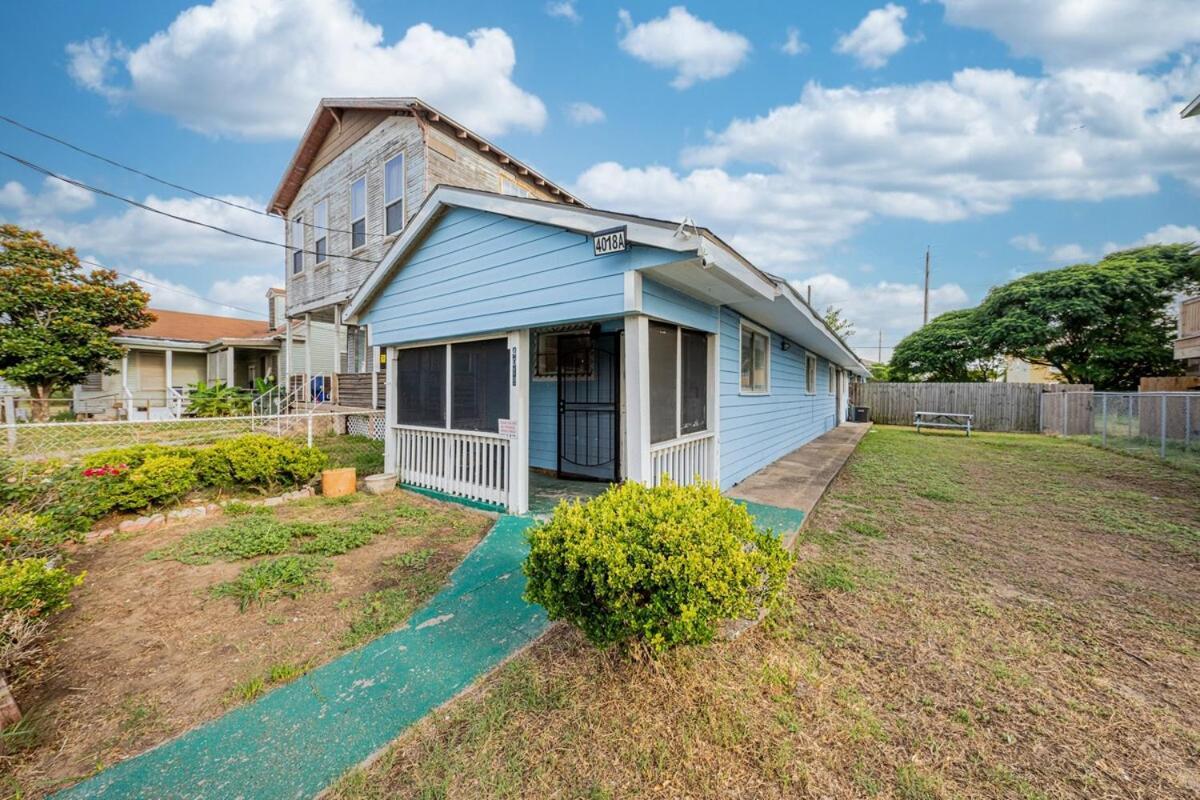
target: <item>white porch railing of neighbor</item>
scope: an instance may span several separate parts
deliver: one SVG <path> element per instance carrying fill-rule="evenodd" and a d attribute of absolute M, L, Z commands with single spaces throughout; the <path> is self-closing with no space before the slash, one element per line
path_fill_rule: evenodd
<path fill-rule="evenodd" d="M 511 439 L 491 433 L 457 431 L 435 428 L 395 425 L 393 429 L 397 438 L 396 445 L 398 479 L 403 483 L 472 500 L 505 506 L 509 505 Z"/>
<path fill-rule="evenodd" d="M 678 485 L 690 485 L 695 482 L 710 482 L 716 479 L 713 459 L 715 435 L 711 430 L 666 441 L 652 445 L 650 449 L 653 485 L 658 486 L 665 475 Z"/>

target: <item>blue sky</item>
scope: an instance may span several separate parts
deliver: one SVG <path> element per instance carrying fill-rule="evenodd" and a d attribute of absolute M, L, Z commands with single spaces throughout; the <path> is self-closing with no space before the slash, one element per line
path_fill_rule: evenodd
<path fill-rule="evenodd" d="M 764 268 L 813 287 L 814 304 L 842 306 L 860 331 L 853 341 L 871 358 L 880 333 L 888 345 L 919 324 L 923 248 L 933 247 L 935 312 L 973 304 L 993 285 L 1019 274 L 1099 257 L 1111 249 L 1143 242 L 1200 239 L 1196 176 L 1200 174 L 1200 120 L 1178 120 L 1178 108 L 1200 90 L 1200 4 L 1190 0 L 912 0 L 903 3 L 745 2 L 633 3 L 574 2 L 470 3 L 451 0 L 428 4 L 337 0 L 219 0 L 211 4 L 114 2 L 26 5 L 6 18 L 10 33 L 0 54 L 0 112 L 197 190 L 262 207 L 274 188 L 304 124 L 320 95 L 419 95 L 602 207 L 693 220 L 716 230 Z M 282 282 L 283 253 L 166 220 L 60 185 L 0 158 L 0 218 L 39 228 L 90 258 L 144 278 L 157 306 L 239 315 L 265 308 L 265 287 Z M 0 123 L 0 148 L 124 196 L 265 238 L 282 240 L 282 223 L 183 195 Z"/>

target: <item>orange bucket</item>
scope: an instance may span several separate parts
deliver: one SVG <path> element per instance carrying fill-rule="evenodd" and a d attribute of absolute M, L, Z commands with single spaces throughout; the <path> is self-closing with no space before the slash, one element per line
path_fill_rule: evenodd
<path fill-rule="evenodd" d="M 354 467 L 324 470 L 322 474 L 322 482 L 321 486 L 322 494 L 327 497 L 338 497 L 352 494 L 356 492 L 356 471 Z"/>

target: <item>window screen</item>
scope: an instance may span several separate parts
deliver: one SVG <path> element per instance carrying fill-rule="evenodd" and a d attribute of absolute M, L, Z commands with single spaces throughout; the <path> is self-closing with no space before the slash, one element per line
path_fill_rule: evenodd
<path fill-rule="evenodd" d="M 741 372 L 740 385 L 742 390 L 748 392 L 768 392 L 768 384 L 769 336 L 743 325 L 741 336 L 741 345 L 740 362 Z"/>
<path fill-rule="evenodd" d="M 397 155 L 385 163 L 385 199 L 386 233 L 391 234 L 400 231 L 404 224 L 404 164 L 403 155 Z"/>
<path fill-rule="evenodd" d="M 680 367 L 681 371 L 680 426 L 680 435 L 684 435 L 707 430 L 708 350 L 707 334 L 695 331 L 681 330 Z"/>
<path fill-rule="evenodd" d="M 445 391 L 446 351 L 444 345 L 398 350 L 396 364 L 397 396 L 397 423 L 433 427 L 446 427 Z"/>
<path fill-rule="evenodd" d="M 508 347 L 505 338 L 452 345 L 452 429 L 498 432 L 498 420 L 509 416 Z"/>
<path fill-rule="evenodd" d="M 649 326 L 650 435 L 652 444 L 676 438 L 677 385 L 677 327 L 652 322 Z"/>

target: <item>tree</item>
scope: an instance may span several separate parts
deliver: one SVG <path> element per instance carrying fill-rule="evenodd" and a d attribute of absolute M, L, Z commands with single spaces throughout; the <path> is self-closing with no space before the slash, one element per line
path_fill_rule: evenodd
<path fill-rule="evenodd" d="M 871 380 L 879 382 L 889 382 L 891 379 L 891 373 L 890 366 L 886 363 L 872 363 L 869 368 L 871 375 Z"/>
<path fill-rule="evenodd" d="M 113 373 L 124 350 L 111 340 L 116 330 L 143 328 L 155 320 L 146 309 L 149 296 L 133 281 L 119 283 L 115 271 L 100 269 L 84 274 L 73 249 L 56 247 L 40 233 L 8 224 L 0 226 L 0 339 L 0 377 L 25 387 L 34 398 L 35 418 L 45 420 L 48 415 L 48 403 L 53 392 L 76 385 L 93 372 Z"/>
<path fill-rule="evenodd" d="M 1177 374 L 1181 368 L 1171 352 L 1177 324 L 1173 316 L 1174 296 L 1200 287 L 1200 257 L 1194 245 L 1155 245 L 1114 253 L 1093 264 L 1081 264 L 1025 276 L 990 291 L 979 309 L 980 335 L 988 349 L 1057 369 L 1069 383 L 1093 384 L 1100 389 L 1134 389 L 1142 376 Z"/>
<path fill-rule="evenodd" d="M 999 368 L 999 360 L 980 338 L 978 317 L 976 309 L 962 309 L 941 314 L 924 326 L 905 337 L 896 347 L 889 363 L 889 379 L 893 381 L 968 382 L 985 381 L 995 376 Z"/>
<path fill-rule="evenodd" d="M 843 339 L 854 335 L 856 332 L 852 322 L 842 315 L 842 310 L 829 304 L 824 315 L 824 320 L 828 327 L 836 334 Z"/>

